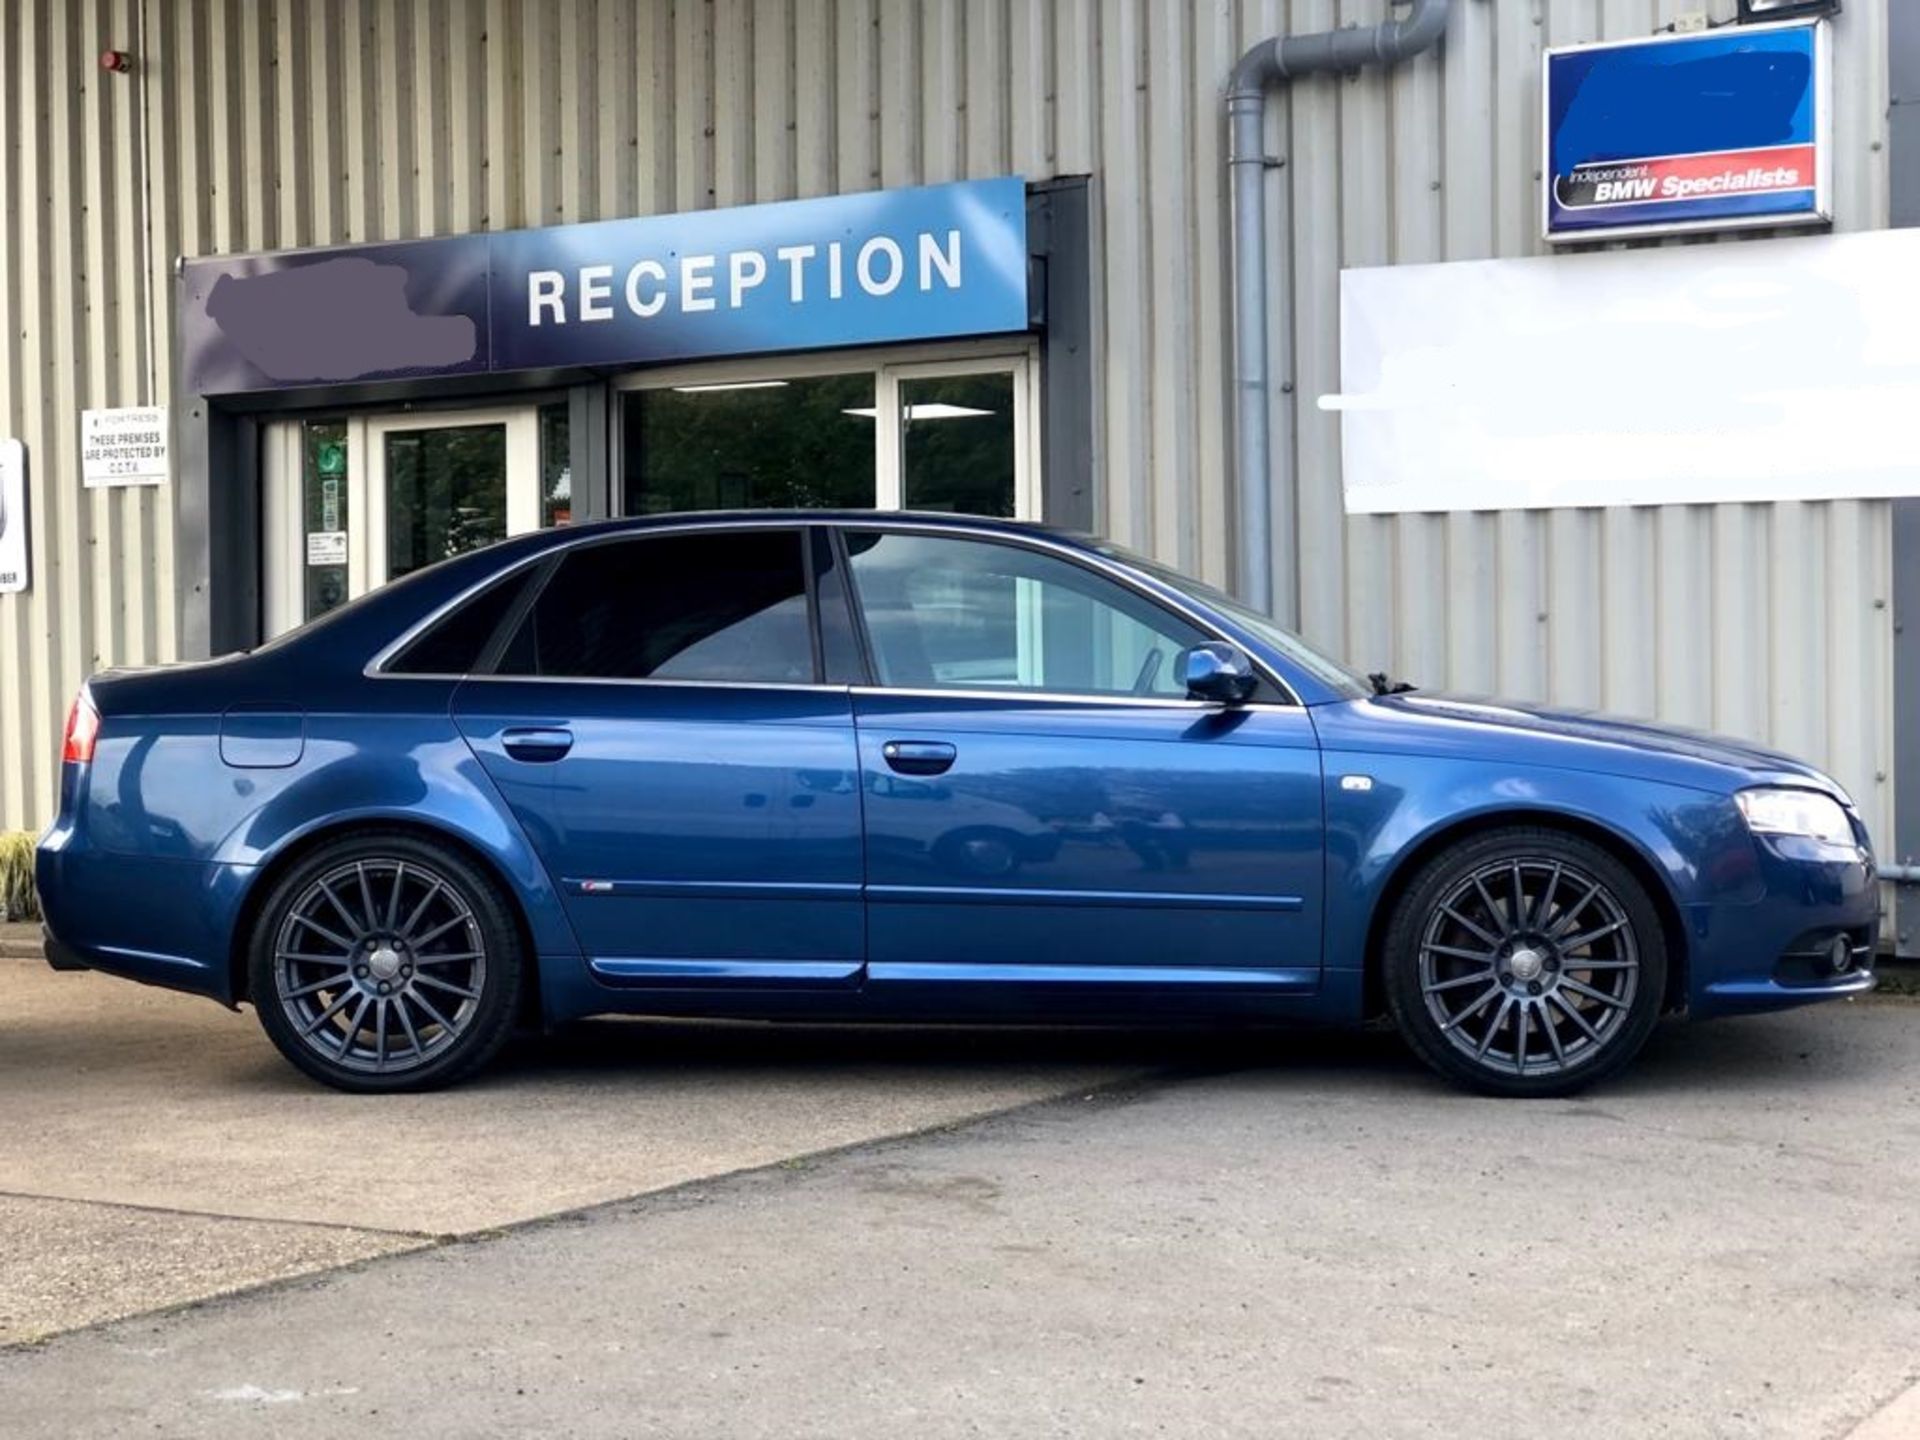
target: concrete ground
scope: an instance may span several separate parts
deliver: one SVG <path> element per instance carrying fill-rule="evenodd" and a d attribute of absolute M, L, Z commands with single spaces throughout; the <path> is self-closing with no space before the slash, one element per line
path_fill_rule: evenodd
<path fill-rule="evenodd" d="M 0 1189 L 89 1193 L 0 1212 L 0 1309 L 36 1283 L 31 1257 L 67 1242 L 71 1293 L 125 1285 L 120 1311 L 163 1302 L 170 1271 L 255 1273 L 277 1257 L 305 1277 L 0 1352 L 0 1429 L 11 1436 L 862 1436 L 1027 1435 L 1913 1437 L 1919 1428 L 1920 1278 L 1910 1199 L 1920 1181 L 1920 1006 L 1874 1001 L 1661 1033 L 1630 1076 L 1585 1099 L 1527 1104 L 1465 1098 L 1434 1083 L 1386 1036 L 969 1034 L 607 1024 L 525 1051 L 480 1087 L 419 1101 L 347 1101 L 302 1087 L 238 1016 L 125 988 L 47 997 L 45 986 L 109 982 L 0 969 Z M 623 1197 L 526 1225 L 521 1218 L 624 1186 Z M 132 1212 L 119 1190 L 201 1202 Z M 440 1242 L 448 1216 L 475 1230 Z"/>
<path fill-rule="evenodd" d="M 900 1030 L 847 1046 L 833 1030 L 785 1031 L 770 1048 L 766 1027 L 609 1022 L 581 1027 L 563 1039 L 521 1045 L 478 1082 L 441 1094 L 354 1099 L 313 1084 L 281 1060 L 248 1013 L 94 974 L 54 974 L 38 960 L 0 958 L 0 1345 L 375 1256 L 384 1255 L 837 1147 L 944 1125 L 1102 1083 L 1123 1071 L 1099 1036 L 1047 1049 L 1010 1047 L 1004 1037 Z"/>

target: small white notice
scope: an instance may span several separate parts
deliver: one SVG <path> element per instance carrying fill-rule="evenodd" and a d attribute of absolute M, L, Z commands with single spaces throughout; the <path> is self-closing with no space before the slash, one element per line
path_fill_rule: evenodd
<path fill-rule="evenodd" d="M 348 537 L 344 530 L 310 532 L 306 538 L 307 549 L 306 554 L 308 567 L 323 567 L 344 565 L 348 563 Z"/>
<path fill-rule="evenodd" d="M 29 542 L 25 482 L 25 448 L 18 439 L 0 440 L 0 594 L 23 593 L 29 586 Z"/>
<path fill-rule="evenodd" d="M 168 478 L 168 421 L 165 407 L 125 407 L 82 411 L 81 448 L 83 483 L 88 489 L 108 486 L 161 484 Z"/>

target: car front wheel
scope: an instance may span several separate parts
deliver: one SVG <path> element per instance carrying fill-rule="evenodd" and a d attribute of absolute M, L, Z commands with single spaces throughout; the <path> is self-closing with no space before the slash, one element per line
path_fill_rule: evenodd
<path fill-rule="evenodd" d="M 1641 1049 L 1659 1018 L 1668 964 L 1662 927 L 1646 888 L 1609 851 L 1580 838 L 1552 830 L 1516 827 L 1478 835 L 1443 852 L 1420 869 L 1395 908 L 1385 940 L 1383 981 L 1392 1018 L 1413 1050 L 1440 1074 L 1488 1094 L 1546 1096 L 1571 1093 L 1618 1071 Z"/>
<path fill-rule="evenodd" d="M 285 1057 L 312 1077 L 343 1090 L 367 1093 L 436 1088 L 465 1078 L 493 1058 L 508 1037 L 517 1008 L 524 965 L 518 929 L 496 884 L 456 850 L 405 833 L 372 832 L 325 843 L 281 876 L 260 911 L 250 949 L 250 992 L 264 1029 Z"/>

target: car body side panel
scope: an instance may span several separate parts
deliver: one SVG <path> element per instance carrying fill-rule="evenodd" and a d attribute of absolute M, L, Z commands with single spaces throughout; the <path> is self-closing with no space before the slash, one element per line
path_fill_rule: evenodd
<path fill-rule="evenodd" d="M 545 863 L 586 955 L 620 984 L 742 977 L 791 982 L 853 977 L 864 958 L 860 793 L 851 704 L 846 691 L 820 687 L 538 682 L 503 679 L 467 682 L 455 699 L 456 722 Z M 564 754 L 516 759 L 507 737 L 530 727 L 565 740 Z"/>
<path fill-rule="evenodd" d="M 1659 879 L 1684 928 L 1688 1008 L 1698 1016 L 1781 1006 L 1857 990 L 1863 982 L 1849 976 L 1828 989 L 1785 990 L 1772 979 L 1782 950 L 1799 933 L 1825 926 L 1870 932 L 1878 919 L 1864 834 L 1858 846 L 1828 847 L 1813 870 L 1754 838 L 1726 788 L 1700 785 L 1719 765 L 1697 756 L 1648 753 L 1617 757 L 1613 771 L 1585 768 L 1582 750 L 1531 737 L 1501 755 L 1484 735 L 1475 748 L 1455 728 L 1442 728 L 1431 745 L 1420 727 L 1402 724 L 1391 708 L 1355 703 L 1316 710 L 1324 745 L 1328 800 L 1328 950 L 1330 967 L 1362 967 L 1375 911 L 1429 841 L 1449 831 L 1490 822 L 1572 822 L 1597 829 L 1638 856 Z M 1547 764 L 1556 755 L 1582 768 Z"/>
<path fill-rule="evenodd" d="M 466 843 L 499 871 L 526 916 L 548 1001 L 574 1012 L 593 1004 L 578 992 L 590 984 L 554 885 L 480 764 L 447 714 L 448 682 L 361 679 L 340 686 L 327 710 L 306 712 L 300 761 L 271 768 L 240 767 L 222 762 L 219 715 L 117 715 L 105 726 L 91 766 L 66 766 L 69 802 L 43 842 L 41 868 L 50 921 L 60 938 L 94 966 L 231 1000 L 230 941 L 254 886 L 280 857 L 321 833 L 390 823 L 435 830 Z"/>
<path fill-rule="evenodd" d="M 1308 712 L 1289 705 L 1236 710 L 868 691 L 857 697 L 866 805 L 870 977 L 875 983 L 947 983 L 1016 978 L 1023 968 L 1030 982 L 1128 983 L 1131 968 L 1153 977 L 1147 988 L 1224 983 L 1313 988 L 1321 963 L 1322 811 L 1319 751 Z M 896 774 L 884 754 L 892 742 L 944 744 L 952 750 L 951 767 L 935 775 Z"/>

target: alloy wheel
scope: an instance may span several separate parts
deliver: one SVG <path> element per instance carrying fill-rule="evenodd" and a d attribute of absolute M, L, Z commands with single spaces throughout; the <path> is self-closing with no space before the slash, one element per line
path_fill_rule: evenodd
<path fill-rule="evenodd" d="M 1564 859 L 1505 859 L 1476 868 L 1445 891 L 1426 919 L 1419 943 L 1418 978 L 1425 1006 L 1442 1036 L 1478 1068 L 1518 1077 L 1544 1077 L 1587 1065 L 1625 1029 L 1639 991 L 1641 963 L 1632 924 L 1622 900 L 1604 882 Z"/>
<path fill-rule="evenodd" d="M 300 1042 L 330 1064 L 370 1074 L 396 1074 L 416 1069 L 446 1052 L 474 1022 L 487 980 L 487 946 L 472 906 L 450 879 L 423 863 L 395 858 L 367 858 L 348 861 L 324 873 L 304 889 L 289 908 L 275 938 L 273 972 L 278 1002 Z"/>

